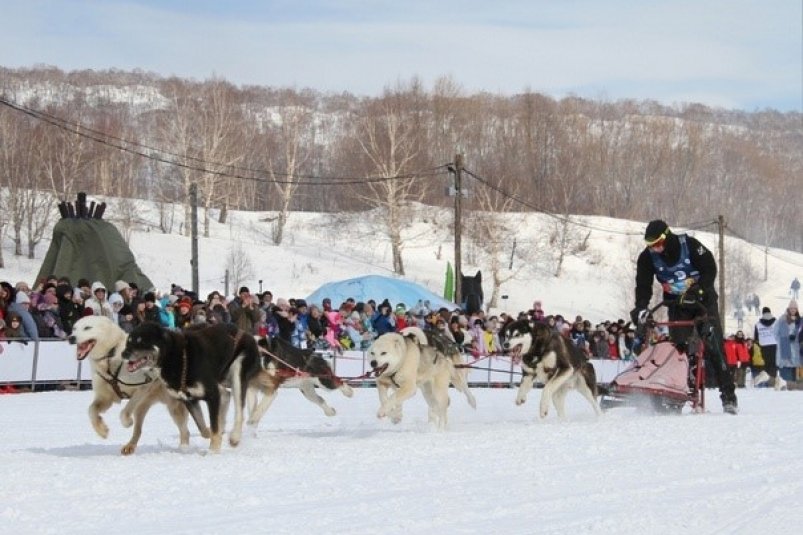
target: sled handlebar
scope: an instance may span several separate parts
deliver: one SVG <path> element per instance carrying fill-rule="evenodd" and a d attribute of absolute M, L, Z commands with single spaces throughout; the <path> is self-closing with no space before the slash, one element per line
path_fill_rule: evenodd
<path fill-rule="evenodd" d="M 658 322 L 652 319 L 652 314 L 662 307 L 674 306 L 678 305 L 678 301 L 663 300 L 656 305 L 648 310 L 647 317 L 644 324 L 646 327 L 653 328 L 658 326 L 675 327 L 692 327 L 700 323 L 707 321 L 707 311 L 704 305 L 699 302 L 692 304 L 684 304 L 684 306 L 697 308 L 702 313 L 693 319 L 685 320 L 677 320 Z"/>

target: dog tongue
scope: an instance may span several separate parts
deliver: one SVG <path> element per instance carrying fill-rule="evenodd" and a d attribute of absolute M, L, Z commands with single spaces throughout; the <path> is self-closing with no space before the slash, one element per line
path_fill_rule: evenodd
<path fill-rule="evenodd" d="M 76 346 L 76 352 L 79 359 L 85 358 L 89 352 L 91 350 L 92 346 L 91 342 L 84 342 Z"/>

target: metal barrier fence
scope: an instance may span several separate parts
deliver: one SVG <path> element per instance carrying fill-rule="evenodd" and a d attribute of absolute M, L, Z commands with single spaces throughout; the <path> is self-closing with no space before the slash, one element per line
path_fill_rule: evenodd
<path fill-rule="evenodd" d="M 25 342 L 2 340 L 0 346 L 0 385 L 11 384 L 36 391 L 64 387 L 88 387 L 91 383 L 91 370 L 88 361 L 76 361 L 76 347 L 63 340 L 46 340 Z M 514 387 L 518 385 L 521 375 L 520 367 L 508 357 L 500 355 L 482 356 L 476 359 L 470 355 L 465 355 L 466 365 L 470 366 L 468 376 L 469 385 L 473 387 Z M 322 353 L 331 362 L 335 374 L 346 379 L 353 379 L 353 386 L 373 386 L 373 379 L 362 379 L 370 369 L 366 351 L 346 351 L 341 355 Z M 626 361 L 592 359 L 599 383 L 608 383 L 630 363 Z"/>

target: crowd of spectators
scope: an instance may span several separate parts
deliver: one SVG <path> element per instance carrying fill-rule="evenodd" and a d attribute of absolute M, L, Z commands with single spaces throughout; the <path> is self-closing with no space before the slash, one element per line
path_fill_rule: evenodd
<path fill-rule="evenodd" d="M 414 325 L 442 333 L 462 350 L 475 356 L 501 354 L 505 325 L 517 320 L 544 323 L 568 338 L 590 358 L 630 360 L 639 353 L 644 342 L 628 320 L 610 320 L 595 325 L 578 314 L 572 321 L 559 314 L 546 315 L 540 300 L 535 301 L 531 309 L 514 316 L 505 313 L 490 315 L 481 310 L 472 314 L 456 309 L 433 309 L 428 301 L 419 301 L 408 308 L 405 303 L 390 304 L 389 300 L 358 302 L 350 297 L 335 308 L 327 297 L 320 304 L 308 303 L 303 299 L 274 298 L 272 291 L 252 294 L 248 287 L 242 286 L 235 296 L 226 297 L 217 291 L 210 292 L 204 299 L 174 283 L 169 292 L 148 291 L 142 294 L 136 284 L 118 280 L 110 290 L 102 282 L 80 279 L 74 284 L 66 277 L 48 277 L 31 288 L 24 282 L 16 283 L 0 282 L 0 339 L 13 340 L 66 339 L 76 321 L 86 315 L 102 315 L 117 323 L 126 333 L 142 322 L 153 321 L 173 330 L 197 324 L 230 323 L 249 333 L 270 337 L 279 336 L 296 346 L 335 351 L 350 349 L 364 350 L 380 335 Z M 745 386 L 746 370 L 751 369 L 754 377 L 765 369 L 761 349 L 740 329 L 724 341 L 726 358 L 738 386 Z"/>
<path fill-rule="evenodd" d="M 22 340 L 63 339 L 69 336 L 76 321 L 84 315 L 104 315 L 128 332 L 142 322 L 151 321 L 172 329 L 198 324 L 232 323 L 247 332 L 268 337 L 278 336 L 299 347 L 311 347 L 322 350 L 366 349 L 377 336 L 413 325 L 441 332 L 466 352 L 476 355 L 494 355 L 503 353 L 501 335 L 506 324 L 519 319 L 542 322 L 569 337 L 591 357 L 613 359 L 631 359 L 637 339 L 629 324 L 623 321 L 605 322 L 594 327 L 579 316 L 572 322 L 559 315 L 546 315 L 540 301 L 535 301 L 532 309 L 514 317 L 505 313 L 490 315 L 483 311 L 467 314 L 459 309 L 433 309 L 428 301 L 419 301 L 408 308 L 407 304 L 371 300 L 360 302 L 350 298 L 334 307 L 328 298 L 319 303 L 308 303 L 303 299 L 274 298 L 272 291 L 253 294 L 245 285 L 233 296 L 226 297 L 217 291 L 210 292 L 204 299 L 174 283 L 169 292 L 140 291 L 136 284 L 118 280 L 110 290 L 101 282 L 82 279 L 73 284 L 67 277 L 49 277 L 30 288 L 22 281 L 13 286 L 7 282 L 0 283 L 0 338 Z"/>

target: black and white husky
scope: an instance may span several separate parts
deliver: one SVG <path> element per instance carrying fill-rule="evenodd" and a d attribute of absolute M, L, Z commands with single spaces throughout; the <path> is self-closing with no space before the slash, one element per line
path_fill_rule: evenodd
<path fill-rule="evenodd" d="M 588 400 L 597 415 L 602 413 L 596 400 L 597 394 L 596 375 L 593 367 L 581 350 L 565 337 L 551 330 L 547 325 L 537 323 L 532 327 L 527 320 L 519 320 L 507 326 L 504 331 L 505 340 L 504 347 L 513 358 L 520 358 L 523 376 L 518 390 L 516 404 L 521 405 L 525 402 L 535 380 L 544 384 L 540 405 L 539 414 L 541 418 L 547 417 L 549 405 L 553 403 L 560 419 L 565 417 L 565 396 L 572 387 L 577 390 Z"/>

